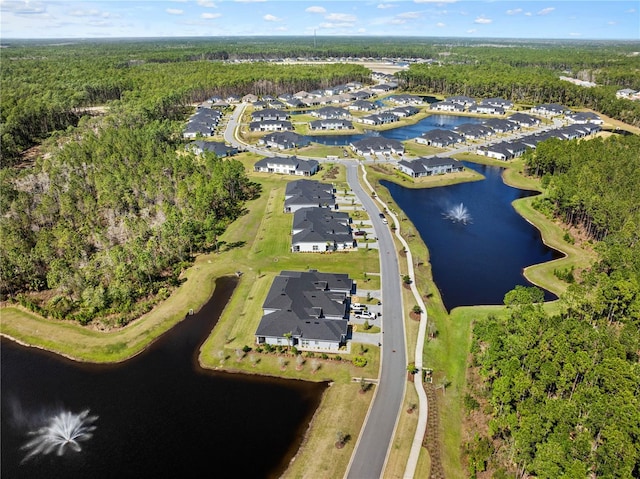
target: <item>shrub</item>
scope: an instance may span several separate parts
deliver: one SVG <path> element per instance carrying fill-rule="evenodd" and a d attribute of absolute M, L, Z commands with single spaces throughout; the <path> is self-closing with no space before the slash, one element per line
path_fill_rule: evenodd
<path fill-rule="evenodd" d="M 367 362 L 367 360 L 365 357 L 359 356 L 355 356 L 352 361 L 355 367 L 362 367 L 366 366 Z"/>

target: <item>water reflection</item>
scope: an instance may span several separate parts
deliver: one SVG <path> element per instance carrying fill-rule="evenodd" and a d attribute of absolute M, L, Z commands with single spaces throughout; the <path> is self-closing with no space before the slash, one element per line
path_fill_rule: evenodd
<path fill-rule="evenodd" d="M 444 304 L 449 311 L 456 306 L 472 305 L 503 304 L 504 295 L 517 285 L 532 286 L 523 275 L 523 269 L 527 266 L 548 261 L 561 257 L 560 253 L 544 245 L 538 230 L 516 213 L 511 204 L 515 200 L 536 193 L 509 187 L 502 182 L 501 168 L 464 162 L 465 166 L 473 169 L 485 176 L 486 180 L 428 189 L 408 189 L 394 183 L 383 181 L 383 185 L 388 188 L 394 200 L 414 224 L 429 249 L 434 280 L 440 290 Z M 459 206 L 463 205 L 465 215 L 474 221 L 452 221 L 449 213 Z M 545 292 L 545 300 L 557 299 L 551 292 Z M 419 262 L 425 258 L 413 258 Z"/>

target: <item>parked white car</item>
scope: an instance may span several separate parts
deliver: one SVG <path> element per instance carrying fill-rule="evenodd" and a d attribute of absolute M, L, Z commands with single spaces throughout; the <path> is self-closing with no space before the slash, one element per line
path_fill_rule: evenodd
<path fill-rule="evenodd" d="M 356 319 L 371 319 L 371 320 L 375 319 L 375 315 L 372 313 L 368 311 L 361 311 L 363 312 L 356 313 L 355 316 Z"/>

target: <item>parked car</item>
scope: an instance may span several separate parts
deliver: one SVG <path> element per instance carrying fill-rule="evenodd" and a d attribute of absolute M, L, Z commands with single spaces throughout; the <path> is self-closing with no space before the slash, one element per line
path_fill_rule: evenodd
<path fill-rule="evenodd" d="M 379 213 L 379 217 L 383 219 L 385 218 L 385 215 L 383 213 Z"/>
<path fill-rule="evenodd" d="M 359 231 L 355 231 L 354 234 L 356 236 L 361 236 L 365 235 L 365 232 L 361 230 L 357 230 Z"/>
<path fill-rule="evenodd" d="M 368 311 L 365 311 L 355 314 L 355 318 L 358 319 L 375 319 L 376 315 Z"/>

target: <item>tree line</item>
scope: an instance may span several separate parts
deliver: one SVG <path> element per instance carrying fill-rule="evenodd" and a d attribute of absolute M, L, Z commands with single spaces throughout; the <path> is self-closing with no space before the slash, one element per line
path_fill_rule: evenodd
<path fill-rule="evenodd" d="M 473 323 L 472 366 L 484 381 L 469 397 L 467 403 L 476 408 L 483 402 L 490 418 L 487 436 L 478 435 L 467 446 L 468 465 L 472 476 L 490 467 L 499 472 L 496 477 L 596 477 L 631 478 L 640 476 L 640 268 L 640 138 L 636 136 L 614 137 L 565 143 L 547 140 L 526 158 L 529 172 L 543 176 L 546 199 L 537 200 L 537 207 L 547 214 L 579 227 L 589 236 L 599 254 L 598 259 L 590 268 L 575 272 L 575 280 L 559 300 L 559 313 L 549 314 L 542 307 L 543 295 L 540 289 L 519 287 L 504 296 L 509 313 L 501 317 L 492 316 Z"/>
<path fill-rule="evenodd" d="M 454 64 L 441 66 L 422 64 L 411 65 L 408 70 L 397 73 L 401 88 L 411 91 L 423 91 L 450 95 L 463 95 L 479 98 L 501 97 L 519 104 L 530 105 L 545 103 L 558 103 L 569 107 L 590 108 L 603 114 L 635 126 L 640 126 L 640 103 L 616 98 L 616 91 L 622 87 L 618 85 L 599 86 L 590 88 L 582 87 L 559 79 L 560 72 L 533 66 L 514 66 L 501 62 L 473 64 Z"/>

